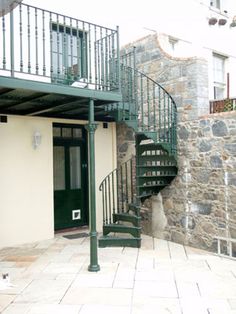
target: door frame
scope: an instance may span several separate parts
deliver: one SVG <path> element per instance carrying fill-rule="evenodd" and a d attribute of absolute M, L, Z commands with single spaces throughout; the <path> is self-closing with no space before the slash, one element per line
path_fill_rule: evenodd
<path fill-rule="evenodd" d="M 83 157 L 81 161 L 81 165 L 82 169 L 80 169 L 84 172 L 81 176 L 81 186 L 83 183 L 84 197 L 84 214 L 85 216 L 84 223 L 80 224 L 76 227 L 84 226 L 89 224 L 89 205 L 88 201 L 89 201 L 88 197 L 89 193 L 88 188 L 88 157 L 87 136 L 87 132 L 83 124 L 58 123 L 54 122 L 52 125 L 53 147 L 61 144 L 67 146 L 71 143 L 71 146 L 76 146 L 76 143 L 82 145 L 84 150 L 83 153 Z M 71 137 L 67 137 L 63 135 L 63 130 L 71 128 Z M 81 129 L 81 137 L 74 137 L 73 129 Z M 54 129 L 56 127 L 61 129 L 60 136 L 55 136 Z M 53 209 L 55 213 L 55 207 L 54 200 L 55 196 L 54 183 L 53 186 Z M 54 216 L 54 231 L 62 230 L 64 229 L 55 229 L 55 214 Z M 67 228 L 75 228 L 74 226 Z"/>

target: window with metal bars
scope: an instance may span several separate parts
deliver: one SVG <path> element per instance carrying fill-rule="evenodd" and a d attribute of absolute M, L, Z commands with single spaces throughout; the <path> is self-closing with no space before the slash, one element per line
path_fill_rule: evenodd
<path fill-rule="evenodd" d="M 52 54 L 52 77 L 54 81 L 58 81 L 63 82 L 66 84 L 70 84 L 77 80 L 84 79 L 86 80 L 88 75 L 87 74 L 88 71 L 87 66 L 87 32 L 82 30 L 59 24 L 55 23 L 52 23 Z"/>

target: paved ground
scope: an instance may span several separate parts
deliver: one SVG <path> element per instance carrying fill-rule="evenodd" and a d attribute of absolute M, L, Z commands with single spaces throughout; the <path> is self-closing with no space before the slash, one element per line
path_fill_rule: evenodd
<path fill-rule="evenodd" d="M 9 273 L 11 282 L 14 286 L 6 289 L 1 280 L 0 289 L 0 313 L 7 314 L 80 314 L 139 314 L 174 313 L 191 314 L 236 313 L 236 262 L 199 250 L 169 242 L 144 236 L 141 249 L 125 248 L 109 248 L 99 249 L 99 263 L 101 267 L 101 271 L 97 273 L 91 273 L 86 270 L 89 263 L 89 238 L 83 238 L 71 240 L 66 239 L 60 234 L 52 240 L 14 248 L 7 248 L 0 250 L 0 273 Z"/>

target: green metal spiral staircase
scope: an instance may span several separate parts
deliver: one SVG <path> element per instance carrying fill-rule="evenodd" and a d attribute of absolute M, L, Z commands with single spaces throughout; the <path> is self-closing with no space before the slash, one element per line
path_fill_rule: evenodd
<path fill-rule="evenodd" d="M 108 175 L 102 182 L 100 186 L 103 202 L 103 235 L 99 240 L 99 247 L 118 246 L 141 247 L 141 224 L 140 207 L 142 202 L 153 195 L 158 193 L 165 187 L 170 184 L 177 174 L 176 129 L 176 122 L 177 114 L 176 105 L 173 99 L 167 91 L 160 85 L 152 79 L 136 69 L 135 54 L 131 53 L 125 55 L 121 60 L 121 87 L 123 99 L 122 103 L 109 105 L 105 108 L 114 116 L 117 122 L 123 122 L 134 129 L 135 135 L 136 156 L 122 164 Z"/>

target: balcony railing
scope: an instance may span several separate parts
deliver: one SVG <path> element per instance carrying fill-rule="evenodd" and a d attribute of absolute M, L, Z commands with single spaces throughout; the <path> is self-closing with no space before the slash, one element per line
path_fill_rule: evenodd
<path fill-rule="evenodd" d="M 11 12 L 0 18 L 0 75 L 42 81 L 50 83 L 76 85 L 79 87 L 90 87 L 97 90 L 113 90 L 119 88 L 119 71 L 120 67 L 119 62 L 119 42 L 118 29 L 111 29 L 73 18 L 24 4 L 20 4 Z"/>
<path fill-rule="evenodd" d="M 210 101 L 210 113 L 215 113 L 226 112 L 236 110 L 236 98 L 228 98 L 226 99 L 220 100 L 216 100 Z"/>

